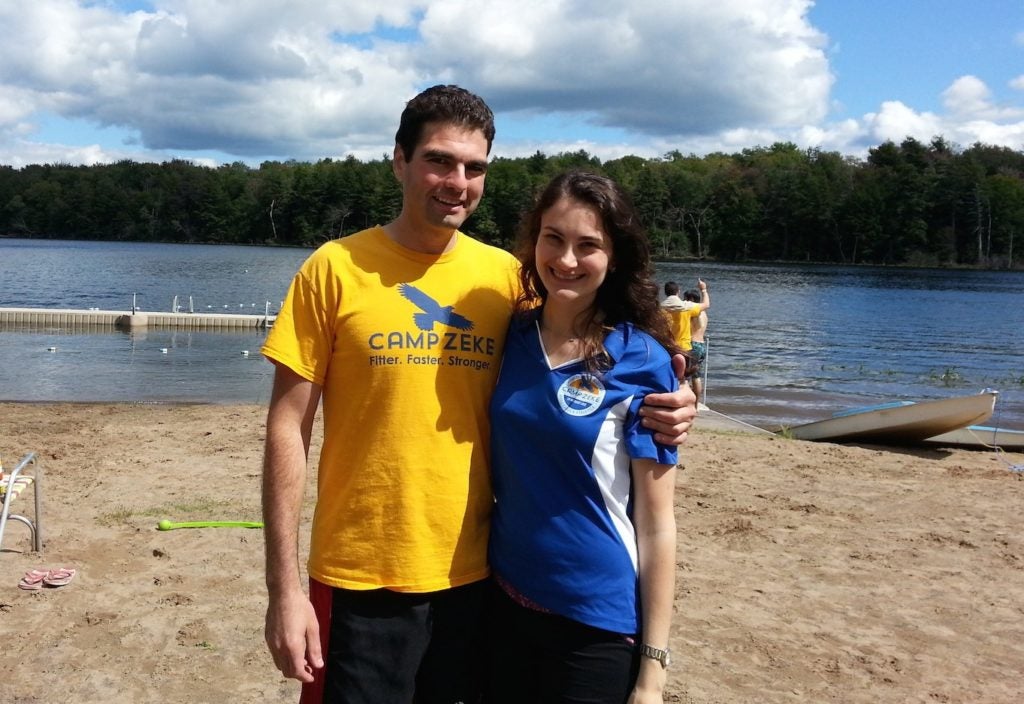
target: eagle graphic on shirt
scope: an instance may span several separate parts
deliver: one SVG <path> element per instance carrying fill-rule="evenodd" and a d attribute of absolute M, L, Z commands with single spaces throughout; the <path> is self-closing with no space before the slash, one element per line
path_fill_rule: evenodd
<path fill-rule="evenodd" d="M 595 378 L 589 375 L 580 375 L 573 378 L 568 382 L 571 387 L 581 391 L 593 394 L 599 393 L 603 387 L 598 384 Z"/>
<path fill-rule="evenodd" d="M 474 329 L 474 323 L 468 319 L 454 312 L 453 306 L 442 306 L 427 294 L 410 284 L 404 283 L 399 286 L 400 295 L 412 303 L 422 312 L 413 314 L 413 321 L 420 330 L 431 331 L 436 323 L 461 330 L 470 330 Z"/>

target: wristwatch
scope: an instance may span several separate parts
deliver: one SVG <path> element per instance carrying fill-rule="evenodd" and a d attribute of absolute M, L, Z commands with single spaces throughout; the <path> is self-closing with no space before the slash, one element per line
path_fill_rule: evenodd
<path fill-rule="evenodd" d="M 656 660 L 661 664 L 663 668 L 668 668 L 671 662 L 671 654 L 669 649 L 659 649 L 647 644 L 643 644 L 640 651 L 641 655 Z"/>

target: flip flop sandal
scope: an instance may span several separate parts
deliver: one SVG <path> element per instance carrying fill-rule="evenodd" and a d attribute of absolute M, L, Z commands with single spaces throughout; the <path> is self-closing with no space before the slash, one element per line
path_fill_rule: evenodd
<path fill-rule="evenodd" d="M 25 573 L 25 574 L 18 584 L 19 589 L 32 591 L 42 589 L 43 582 L 49 573 L 47 570 L 34 569 Z"/>
<path fill-rule="evenodd" d="M 57 587 L 67 585 L 74 577 L 77 571 L 73 568 L 58 568 L 47 573 L 42 580 L 44 585 L 51 587 Z"/>

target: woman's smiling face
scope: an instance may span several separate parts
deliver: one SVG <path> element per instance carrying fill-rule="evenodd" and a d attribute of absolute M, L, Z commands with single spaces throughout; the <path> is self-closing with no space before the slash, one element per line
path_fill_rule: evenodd
<path fill-rule="evenodd" d="M 574 309 L 582 310 L 593 304 L 598 290 L 608 273 L 613 254 L 611 238 L 605 232 L 600 214 L 595 207 L 568 197 L 562 197 L 542 214 L 540 231 L 535 245 L 535 258 L 538 275 L 548 294 L 548 302 L 570 303 Z"/>

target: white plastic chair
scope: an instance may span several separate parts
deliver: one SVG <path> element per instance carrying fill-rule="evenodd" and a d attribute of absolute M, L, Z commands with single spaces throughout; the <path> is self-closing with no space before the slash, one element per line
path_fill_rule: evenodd
<path fill-rule="evenodd" d="M 14 468 L 0 483 L 0 498 L 2 505 L 0 512 L 0 551 L 2 551 L 3 539 L 8 519 L 15 520 L 28 526 L 33 549 L 37 552 L 42 552 L 42 530 L 41 513 L 42 491 L 42 468 L 37 460 L 36 453 L 30 452 L 22 458 Z M 34 520 L 26 516 L 11 512 L 11 506 L 21 493 L 28 489 L 32 486 L 34 497 Z M 23 475 L 22 471 L 30 464 L 35 465 L 35 475 Z"/>

